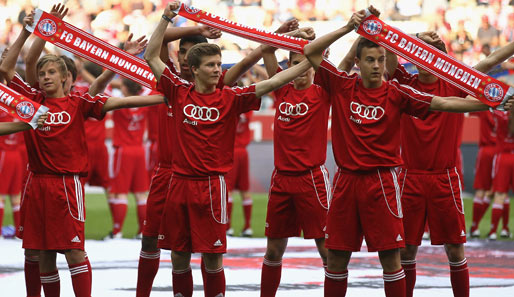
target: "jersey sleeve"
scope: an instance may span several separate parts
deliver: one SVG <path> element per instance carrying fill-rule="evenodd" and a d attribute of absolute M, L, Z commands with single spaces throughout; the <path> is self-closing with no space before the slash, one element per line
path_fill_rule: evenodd
<path fill-rule="evenodd" d="M 259 110 L 261 103 L 261 97 L 256 97 L 255 84 L 253 84 L 247 87 L 237 87 L 229 88 L 227 87 L 222 90 L 224 96 L 234 96 L 234 100 L 236 109 L 239 113 L 245 113 L 251 110 Z"/>
<path fill-rule="evenodd" d="M 88 93 L 82 94 L 78 92 L 69 95 L 77 97 L 81 100 L 82 107 L 82 111 L 85 117 L 86 118 L 90 117 L 94 118 L 98 120 L 102 120 L 106 114 L 103 111 L 103 107 L 105 103 L 109 97 L 103 94 L 99 94 L 92 96 Z"/>
<path fill-rule="evenodd" d="M 389 82 L 392 87 L 397 91 L 400 98 L 401 98 L 400 107 L 403 112 L 421 119 L 425 119 L 429 115 L 430 111 L 430 105 L 434 95 L 422 92 L 415 89 L 407 85 L 400 84 L 395 80 Z"/>
<path fill-rule="evenodd" d="M 43 99 L 42 92 L 37 89 L 33 88 L 20 77 L 18 73 L 17 72 L 7 86 L 13 90 L 19 93 L 29 99 L 30 99 L 35 102 L 40 103 L 41 103 Z"/>
<path fill-rule="evenodd" d="M 331 93 L 336 93 L 347 88 L 353 87 L 353 81 L 357 78 L 357 74 L 350 75 L 346 72 L 339 69 L 328 60 L 324 59 L 319 66 L 315 76 L 315 83 L 323 88 L 326 92 Z"/>
<path fill-rule="evenodd" d="M 182 79 L 171 71 L 169 67 L 165 67 L 165 69 L 161 75 L 160 79 L 157 84 L 157 91 L 163 94 L 167 99 L 170 104 L 173 105 L 174 99 L 175 101 L 180 88 L 188 88 L 192 84 L 187 81 Z"/>
<path fill-rule="evenodd" d="M 397 80 L 400 84 L 411 85 L 413 82 L 417 77 L 417 75 L 414 75 L 408 72 L 402 64 L 398 63 L 397 67 L 394 73 L 392 78 Z"/>

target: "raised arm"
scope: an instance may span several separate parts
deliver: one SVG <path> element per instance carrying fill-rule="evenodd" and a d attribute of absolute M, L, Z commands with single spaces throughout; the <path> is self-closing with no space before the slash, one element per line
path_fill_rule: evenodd
<path fill-rule="evenodd" d="M 24 27 L 21 31 L 19 36 L 10 48 L 6 56 L 3 60 L 0 66 L 0 76 L 3 76 L 7 84 L 11 81 L 15 74 L 15 68 L 17 59 L 20 53 L 23 46 L 28 38 L 32 34 L 25 29 L 25 25 L 32 25 L 34 18 L 34 11 L 33 11 L 23 19 Z"/>
<path fill-rule="evenodd" d="M 30 86 L 35 87 L 37 83 L 37 77 L 36 68 L 37 62 L 43 51 L 46 43 L 46 41 L 38 37 L 34 41 L 31 46 L 25 58 L 26 71 L 25 72 L 25 80 Z M 68 14 L 68 9 L 62 4 L 56 4 L 58 5 L 53 5 L 50 14 L 61 19 L 62 19 Z"/>
<path fill-rule="evenodd" d="M 497 65 L 500 64 L 513 55 L 514 55 L 514 40 L 506 45 L 500 48 L 492 53 L 487 57 L 474 66 L 475 69 L 484 73 L 488 72 Z"/>
<path fill-rule="evenodd" d="M 271 78 L 267 80 L 262 81 L 256 84 L 256 96 L 259 97 L 269 92 L 279 88 L 289 82 L 293 80 L 300 75 L 309 69 L 311 65 L 308 60 L 305 60 L 300 63 L 296 65 L 278 73 Z"/>
<path fill-rule="evenodd" d="M 215 39 L 221 37 L 222 34 L 220 30 L 218 29 L 206 26 L 190 26 L 186 27 L 179 27 L 167 28 L 164 34 L 163 41 L 161 47 L 160 54 L 161 60 L 165 63 L 169 60 L 168 43 L 182 38 L 187 36 L 196 35 L 201 35 L 209 39 Z"/>
<path fill-rule="evenodd" d="M 118 97 L 109 97 L 105 103 L 103 107 L 103 112 L 106 113 L 106 112 L 118 109 L 127 108 L 138 107 L 142 107 L 160 104 L 165 102 L 165 97 L 162 95 L 151 95 L 147 96 L 131 96 L 122 98 Z"/>
<path fill-rule="evenodd" d="M 330 45 L 343 36 L 354 30 L 356 26 L 359 26 L 362 21 L 365 17 L 365 10 L 360 10 L 352 15 L 352 16 L 346 25 L 315 40 L 304 47 L 304 53 L 305 55 L 311 63 L 315 70 L 317 70 L 323 59 L 322 55 L 324 50 L 328 48 Z"/>
<path fill-rule="evenodd" d="M 474 97 L 468 96 L 466 98 L 456 97 L 446 97 L 434 96 L 431 102 L 429 110 L 461 113 L 466 112 L 483 111 L 488 110 L 489 106 L 483 103 Z M 509 107 L 511 103 L 510 101 Z M 511 101 L 512 99 L 508 100 Z"/>
<path fill-rule="evenodd" d="M 158 82 L 166 66 L 164 62 L 160 59 L 160 51 L 163 40 L 164 35 L 166 28 L 169 24 L 169 21 L 177 15 L 173 11 L 179 8 L 181 2 L 176 1 L 168 3 L 164 11 L 163 16 L 157 26 L 151 37 L 146 50 L 144 57 L 151 69 Z"/>
<path fill-rule="evenodd" d="M 1 122 L 0 125 L 0 135 L 6 135 L 15 133 L 27 130 L 29 130 L 33 127 L 27 123 L 23 122 Z M 38 127 L 42 127 L 47 118 L 47 113 L 43 113 L 45 114 L 40 115 L 37 121 L 37 123 Z"/>
<path fill-rule="evenodd" d="M 345 56 L 341 61 L 338 67 L 340 69 L 348 73 L 349 73 L 355 64 L 355 60 L 357 48 L 359 41 L 359 40 L 364 37 L 359 37 L 353 42 L 352 46 Z M 386 63 L 389 58 L 387 56 Z"/>

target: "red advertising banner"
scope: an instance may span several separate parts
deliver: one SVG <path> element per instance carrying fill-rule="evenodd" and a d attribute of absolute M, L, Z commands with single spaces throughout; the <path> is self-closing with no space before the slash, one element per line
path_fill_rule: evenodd
<path fill-rule="evenodd" d="M 503 83 L 466 65 L 443 52 L 417 38 L 411 36 L 394 27 L 388 25 L 370 13 L 357 29 L 357 33 L 391 51 L 416 65 L 445 80 L 486 104 L 492 107 L 496 107 L 505 102 L 508 98 L 514 94 L 514 89 Z"/>
<path fill-rule="evenodd" d="M 3 84 L 0 83 L 0 110 L 5 112 L 11 116 L 29 124 L 35 129 L 37 128 L 37 121 L 39 116 L 47 112 L 48 108 L 30 100 L 21 95 Z"/>
<path fill-rule="evenodd" d="M 187 19 L 213 27 L 225 32 L 261 43 L 291 51 L 299 53 L 303 53 L 303 47 L 310 42 L 309 41 L 299 38 L 267 31 L 263 29 L 255 28 L 234 22 L 196 8 L 188 6 L 181 2 L 181 5 L 175 13 Z"/>
<path fill-rule="evenodd" d="M 87 60 L 102 66 L 138 83 L 148 88 L 154 89 L 156 85 L 156 80 L 150 68 L 144 60 L 128 53 L 84 31 L 73 26 L 54 16 L 39 9 L 36 9 L 34 24 L 26 29 L 35 34 L 39 37 L 55 45 Z"/>

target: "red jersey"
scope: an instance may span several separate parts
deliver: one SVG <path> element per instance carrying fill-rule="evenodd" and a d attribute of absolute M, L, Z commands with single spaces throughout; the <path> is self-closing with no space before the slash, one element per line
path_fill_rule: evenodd
<path fill-rule="evenodd" d="M 456 113 L 433 111 L 423 120 L 407 114 L 403 114 L 401 118 L 401 145 L 402 149 L 401 154 L 404 162 L 404 166 L 408 169 L 427 170 L 439 170 L 456 167 L 458 158 L 460 158 L 458 151 L 461 144 L 464 114 L 460 113 Z M 399 64 L 394 74 L 394 79 L 397 79 L 400 84 L 408 85 L 422 92 L 444 97 L 453 96 L 466 98 L 467 94 L 445 81 L 439 78 L 436 82 L 429 84 L 425 84 L 419 81 L 417 74 L 413 75 L 407 72 L 403 66 Z"/>
<path fill-rule="evenodd" d="M 253 113 L 254 112 L 250 111 L 249 112 L 241 114 L 240 115 L 237 123 L 235 143 L 235 148 L 245 148 L 248 146 L 251 141 L 251 133 L 249 125 Z"/>
<path fill-rule="evenodd" d="M 479 118 L 480 125 L 479 136 L 479 147 L 492 146 L 496 146 L 497 136 L 497 130 L 498 128 L 497 117 L 494 116 L 492 112 L 488 111 L 484 111 L 480 112 L 474 112 L 469 114 Z"/>
<path fill-rule="evenodd" d="M 143 146 L 143 138 L 146 127 L 146 116 L 149 108 L 128 108 L 126 109 L 121 109 L 113 111 L 112 118 L 114 123 L 113 134 L 113 146 L 117 147 L 126 146 Z"/>
<path fill-rule="evenodd" d="M 425 119 L 429 113 L 429 108 L 433 95 L 420 92 L 408 86 L 400 84 L 396 81 L 383 82 L 379 88 L 365 88 L 361 79 L 357 74 L 350 75 L 338 69 L 325 59 L 318 69 L 320 85 L 328 92 L 331 97 L 333 109 L 332 124 L 332 139 L 334 156 L 338 167 L 352 171 L 358 170 L 367 171 L 382 167 L 396 167 L 402 165 L 402 160 L 400 154 L 400 116 L 405 113 Z"/>
<path fill-rule="evenodd" d="M 158 84 L 158 88 L 168 99 L 172 109 L 176 127 L 176 132 L 174 138 L 172 171 L 180 174 L 192 176 L 204 176 L 220 174 L 224 174 L 232 168 L 236 125 L 240 114 L 246 112 L 259 109 L 261 100 L 255 96 L 255 86 L 217 89 L 211 94 L 201 94 L 195 91 L 193 84 L 180 78 L 174 74 L 166 67 Z"/>
<path fill-rule="evenodd" d="M 152 142 L 156 142 L 158 140 L 159 128 L 158 130 L 159 120 L 159 114 L 160 106 L 164 104 L 159 104 L 161 105 L 156 105 L 148 107 L 147 116 L 147 133 L 148 131 L 147 139 Z"/>
<path fill-rule="evenodd" d="M 32 88 L 22 80 L 19 76 L 15 76 L 8 86 L 14 90 L 34 101 L 49 107 L 48 117 L 43 127 L 33 130 L 24 131 L 24 136 L 27 148 L 30 171 L 41 174 L 77 174 L 86 175 L 88 171 L 88 158 L 84 124 L 86 118 L 91 117 L 102 119 L 104 115 L 102 109 L 108 97 L 101 95 L 92 97 L 88 94 L 71 93 L 67 96 L 62 98 L 47 98 L 41 91 Z"/>
<path fill-rule="evenodd" d="M 0 136 L 0 151 L 3 150 L 13 151 L 18 149 L 19 146 L 22 141 L 22 133 L 14 133 L 8 135 Z M 18 121 L 7 113 L 3 111 L 0 110 L 0 122 L 13 122 Z"/>
<path fill-rule="evenodd" d="M 296 90 L 292 82 L 274 91 L 276 100 L 275 101 L 276 110 L 274 121 L 274 161 L 276 169 L 280 171 L 304 171 L 324 164 L 326 159 L 328 120 L 330 108 L 330 97 L 326 91 L 318 85 L 313 84 L 308 88 L 304 90 Z"/>
<path fill-rule="evenodd" d="M 494 119 L 497 123 L 497 141 L 496 145 L 499 153 L 500 152 L 514 153 L 514 135 L 509 132 L 509 112 L 498 111 L 494 111 L 492 114 Z"/>

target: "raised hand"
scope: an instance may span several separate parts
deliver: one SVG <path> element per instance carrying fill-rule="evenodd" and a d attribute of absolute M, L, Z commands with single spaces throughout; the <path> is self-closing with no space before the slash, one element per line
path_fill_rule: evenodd
<path fill-rule="evenodd" d="M 346 26 L 350 27 L 351 28 L 358 28 L 366 16 L 366 14 L 364 10 L 360 10 L 352 14 L 352 15 Z"/>
<path fill-rule="evenodd" d="M 207 26 L 200 26 L 200 34 L 205 37 L 209 39 L 216 39 L 221 37 L 222 33 L 219 29 Z"/>
<path fill-rule="evenodd" d="M 369 12 L 374 15 L 378 18 L 380 16 L 381 12 L 372 5 L 371 4 L 368 8 Z"/>
<path fill-rule="evenodd" d="M 130 54 L 135 55 L 140 54 L 145 48 L 148 42 L 148 40 L 143 36 L 133 41 L 132 40 L 133 36 L 132 32 L 128 37 L 126 42 L 124 44 L 123 49 Z"/>
<path fill-rule="evenodd" d="M 283 23 L 275 32 L 275 33 L 279 33 L 281 34 L 293 31 L 298 29 L 299 28 L 299 24 L 297 19 L 293 18 Z"/>
<path fill-rule="evenodd" d="M 50 13 L 52 15 L 59 18 L 59 19 L 63 19 L 67 14 L 68 12 L 68 8 L 65 7 L 64 4 L 60 4 L 60 3 L 56 5 L 55 4 L 53 5 L 51 10 Z"/>
<path fill-rule="evenodd" d="M 41 115 L 40 115 L 37 121 L 37 124 L 39 128 L 43 127 L 46 120 L 47 120 L 48 115 L 49 114 L 45 113 Z"/>
<path fill-rule="evenodd" d="M 308 40 L 314 40 L 316 36 L 313 28 L 311 27 L 305 27 L 295 30 L 292 35 L 292 36 L 302 38 Z"/>
<path fill-rule="evenodd" d="M 427 43 L 432 44 L 437 44 L 435 43 L 441 42 L 441 40 L 438 34 L 434 31 L 425 31 L 427 32 L 422 32 L 417 34 L 417 37 Z"/>
<path fill-rule="evenodd" d="M 171 19 L 177 15 L 175 14 L 177 13 L 173 12 L 179 8 L 181 3 L 178 1 L 174 1 L 170 3 L 169 2 L 164 11 L 164 15 L 168 16 Z"/>
<path fill-rule="evenodd" d="M 25 26 L 32 26 L 33 22 L 34 22 L 34 18 L 35 12 L 33 9 L 30 14 L 26 15 L 23 20 L 24 27 Z"/>

